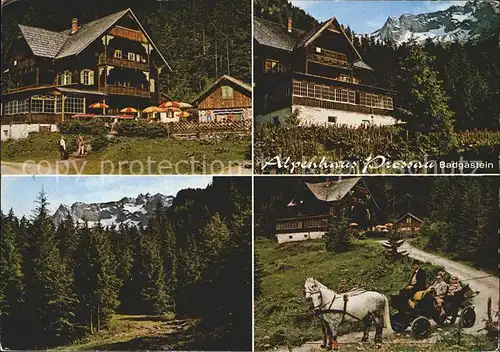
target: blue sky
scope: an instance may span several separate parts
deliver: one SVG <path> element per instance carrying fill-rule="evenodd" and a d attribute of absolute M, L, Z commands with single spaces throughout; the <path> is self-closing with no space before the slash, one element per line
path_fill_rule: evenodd
<path fill-rule="evenodd" d="M 323 21 L 335 16 L 345 26 L 349 25 L 355 32 L 361 34 L 370 33 L 382 27 L 388 17 L 398 17 L 404 13 L 417 14 L 444 10 L 453 5 L 463 5 L 466 1 L 345 1 L 323 0 L 290 0 L 294 5 L 303 9 L 318 20 Z"/>
<path fill-rule="evenodd" d="M 93 176 L 35 176 L 26 176 L 9 177 L 1 176 L 1 208 L 4 213 L 8 212 L 10 208 L 14 209 L 16 216 L 31 215 L 33 210 L 36 206 L 35 200 L 42 188 L 47 192 L 51 212 L 55 211 L 61 203 L 70 205 L 77 201 L 89 203 L 94 202 L 115 201 L 127 196 L 134 197 L 141 193 L 160 193 L 166 195 L 176 195 L 179 190 L 186 188 L 205 188 L 212 180 L 211 176 Z"/>

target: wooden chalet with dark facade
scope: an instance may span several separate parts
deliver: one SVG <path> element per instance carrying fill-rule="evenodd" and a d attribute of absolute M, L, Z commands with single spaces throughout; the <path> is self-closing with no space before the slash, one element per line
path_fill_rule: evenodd
<path fill-rule="evenodd" d="M 279 243 L 321 238 L 325 233 L 331 216 L 339 216 L 343 210 L 347 217 L 352 221 L 362 225 L 367 225 L 371 221 L 372 198 L 368 189 L 361 177 L 353 177 L 339 180 L 314 183 L 304 183 L 304 187 L 296 194 L 291 196 L 291 200 L 282 211 L 282 217 L 276 220 L 276 236 Z"/>
<path fill-rule="evenodd" d="M 394 225 L 395 229 L 401 233 L 406 236 L 417 235 L 420 231 L 422 225 L 424 221 L 411 213 L 406 213 L 397 220 Z"/>
<path fill-rule="evenodd" d="M 394 105 L 393 97 L 394 92 L 377 86 L 374 81 L 373 69 L 365 63 L 337 20 L 333 17 L 311 30 L 306 32 L 293 28 L 291 18 L 286 28 L 276 23 L 254 17 L 254 70 L 255 84 L 254 107 L 257 122 L 266 122 L 281 123 L 297 109 L 299 113 L 299 120 L 304 124 L 343 124 L 351 126 L 359 126 L 364 124 L 381 125 L 391 125 L 397 122 L 393 117 Z"/>
<path fill-rule="evenodd" d="M 7 93 L 2 95 L 2 123 L 28 122 L 55 123 L 75 114 L 92 112 L 97 114 L 103 110 L 89 111 L 89 105 L 98 102 L 104 102 L 109 106 L 108 113 L 115 114 L 125 107 L 141 109 L 153 104 L 158 105 L 161 100 L 159 78 L 162 71 L 171 71 L 169 65 L 139 21 L 130 8 L 86 24 L 80 25 L 77 19 L 68 19 L 68 29 L 57 31 L 19 25 L 20 34 L 8 50 L 7 57 L 7 68 L 4 72 L 8 77 L 9 84 Z"/>
<path fill-rule="evenodd" d="M 193 103 L 197 108 L 199 113 L 199 120 L 203 122 L 214 121 L 223 121 L 228 120 L 232 121 L 245 120 L 250 120 L 252 117 L 252 91 L 251 86 L 228 75 L 223 75 L 207 88 Z"/>

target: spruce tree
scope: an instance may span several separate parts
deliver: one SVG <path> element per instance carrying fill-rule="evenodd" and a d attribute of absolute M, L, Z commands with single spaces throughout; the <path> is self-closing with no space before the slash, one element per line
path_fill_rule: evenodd
<path fill-rule="evenodd" d="M 22 265 L 22 259 L 20 251 L 17 244 L 16 234 L 13 227 L 13 223 L 14 217 L 11 210 L 7 218 L 1 212 L 2 225 L 1 223 L 0 250 L 0 340 L 7 346 L 15 347 L 18 344 L 17 338 L 20 337 L 18 327 L 22 322 L 20 318 L 24 295 Z"/>
<path fill-rule="evenodd" d="M 423 47 L 414 43 L 410 43 L 409 55 L 402 60 L 401 64 L 401 70 L 398 83 L 398 90 L 401 94 L 398 98 L 400 108 L 399 111 L 402 119 L 407 122 L 410 129 L 421 132 L 435 132 L 434 134 L 425 136 L 429 139 L 428 143 L 434 147 L 437 151 L 447 153 L 455 144 L 453 132 L 453 117 L 454 113 L 449 109 L 448 102 L 448 98 L 445 93 L 442 81 L 438 79 L 438 75 L 433 67 L 434 58 L 427 53 Z"/>
<path fill-rule="evenodd" d="M 86 223 L 81 232 L 81 242 L 78 250 L 79 256 L 75 271 L 76 288 L 80 298 L 79 317 L 79 321 L 87 326 L 90 333 L 94 333 L 107 325 L 112 314 L 118 305 L 118 301 L 119 281 L 116 276 L 115 269 L 112 262 L 112 254 L 108 238 L 99 224 L 96 228 L 90 229 Z"/>
<path fill-rule="evenodd" d="M 30 331 L 32 338 L 30 343 L 37 346 L 49 346 L 70 341 L 75 331 L 75 324 L 74 313 L 78 300 L 72 289 L 73 285 L 73 277 L 60 255 L 53 225 L 48 213 L 48 204 L 45 192 L 41 191 L 37 200 L 38 206 L 35 211 L 30 233 L 31 238 L 28 252 L 30 256 L 23 259 L 29 262 L 29 272 L 25 273 L 26 300 L 27 324 L 26 328 Z"/>
<path fill-rule="evenodd" d="M 338 216 L 331 215 L 328 222 L 328 227 L 326 232 L 324 236 L 325 248 L 328 252 L 338 253 L 346 251 L 350 249 L 351 245 L 351 236 L 348 223 L 349 221 L 343 209 Z"/>

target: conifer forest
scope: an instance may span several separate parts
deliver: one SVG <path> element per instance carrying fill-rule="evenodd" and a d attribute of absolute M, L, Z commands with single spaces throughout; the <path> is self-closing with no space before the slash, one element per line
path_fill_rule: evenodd
<path fill-rule="evenodd" d="M 251 186 L 249 178 L 215 178 L 206 189 L 185 189 L 180 191 L 170 207 L 164 208 L 159 201 L 150 222 L 136 226 L 104 227 L 100 225 L 89 227 L 87 223 L 74 223 L 70 215 L 56 229 L 48 209 L 50 200 L 43 191 L 39 195 L 31 217 L 19 217 L 11 211 L 7 214 L 2 213 L 2 227 L 0 265 L 0 310 L 1 344 L 12 349 L 44 349 L 68 344 L 106 329 L 113 314 L 138 314 L 154 316 L 196 317 L 199 321 L 194 340 L 186 349 L 250 350 L 252 329 L 251 244 Z M 167 348 L 182 348 L 174 343 Z"/>

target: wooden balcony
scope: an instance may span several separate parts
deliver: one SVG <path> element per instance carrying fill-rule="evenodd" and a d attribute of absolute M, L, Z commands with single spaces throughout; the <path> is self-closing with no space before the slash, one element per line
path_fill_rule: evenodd
<path fill-rule="evenodd" d="M 326 229 L 328 225 L 329 215 L 317 215 L 315 216 L 303 216 L 291 218 L 281 219 L 276 219 L 276 232 L 279 233 L 295 232 L 300 231 L 323 230 L 327 230 Z"/>
<path fill-rule="evenodd" d="M 129 40 L 141 42 L 146 43 L 147 39 L 145 35 L 140 31 L 127 28 L 119 26 L 114 26 L 108 33 L 114 36 L 124 38 Z"/>
<path fill-rule="evenodd" d="M 99 58 L 99 65 L 107 64 L 108 65 L 123 67 L 145 71 L 149 71 L 151 69 L 150 68 L 148 63 L 133 61 L 124 58 L 120 58 L 110 57 L 105 58 L 104 55 L 100 55 Z"/>
<path fill-rule="evenodd" d="M 323 65 L 335 67 L 350 68 L 350 64 L 339 56 L 335 56 L 335 57 L 322 54 L 313 53 L 309 53 L 308 55 L 307 53 L 307 61 Z"/>
<path fill-rule="evenodd" d="M 140 97 L 149 98 L 151 97 L 151 93 L 147 90 L 132 87 L 128 87 L 115 85 L 108 85 L 107 88 L 107 94 L 126 95 Z"/>
<path fill-rule="evenodd" d="M 370 107 L 354 104 L 324 100 L 316 98 L 312 98 L 299 96 L 292 96 L 292 105 L 299 105 L 317 107 L 335 110 L 341 110 L 360 113 L 367 114 L 372 114 L 388 116 L 392 116 L 393 110 Z"/>

